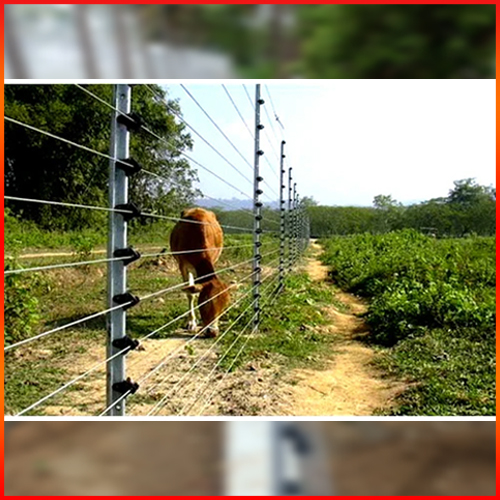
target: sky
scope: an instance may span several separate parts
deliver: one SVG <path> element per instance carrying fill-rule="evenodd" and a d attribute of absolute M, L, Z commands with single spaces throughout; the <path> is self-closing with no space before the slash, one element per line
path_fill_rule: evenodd
<path fill-rule="evenodd" d="M 261 109 L 261 118 L 265 127 L 261 137 L 261 149 L 265 152 L 261 164 L 261 172 L 267 184 L 263 185 L 264 201 L 276 200 L 279 192 L 279 149 L 282 138 L 286 141 L 286 169 L 291 166 L 299 195 L 312 197 L 321 204 L 371 206 L 375 195 L 390 195 L 398 201 L 407 204 L 447 195 L 455 180 L 472 177 L 482 185 L 495 184 L 495 80 L 305 80 L 267 81 L 260 87 L 265 102 Z M 252 136 L 239 116 L 220 83 L 187 83 L 183 84 L 239 150 L 240 156 L 180 85 L 174 83 L 165 85 L 171 98 L 179 98 L 185 120 L 223 155 L 227 161 L 219 156 L 194 134 L 195 145 L 191 156 L 239 189 L 235 190 L 199 167 L 200 187 L 207 196 L 226 199 L 252 197 L 254 145 Z M 253 108 L 241 82 L 228 80 L 225 85 L 252 133 L 255 125 Z M 255 95 L 255 82 L 244 82 L 252 100 Z M 284 129 L 274 120 L 273 104 Z"/>

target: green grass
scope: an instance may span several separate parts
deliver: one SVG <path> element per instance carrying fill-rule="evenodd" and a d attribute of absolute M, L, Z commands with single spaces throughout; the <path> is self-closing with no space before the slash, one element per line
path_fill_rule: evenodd
<path fill-rule="evenodd" d="M 433 329 L 423 336 L 404 340 L 386 352 L 379 360 L 379 366 L 392 376 L 407 378 L 416 382 L 399 398 L 398 407 L 391 411 L 389 415 L 407 415 L 452 416 L 461 415 L 474 416 L 495 415 L 496 410 L 495 389 L 495 381 L 496 351 L 493 343 L 478 339 L 477 329 L 460 329 L 453 331 L 446 329 Z"/>
<path fill-rule="evenodd" d="M 241 366 L 254 360 L 280 364 L 286 368 L 320 366 L 330 351 L 332 339 L 329 335 L 318 332 L 314 327 L 329 323 L 320 307 L 329 305 L 332 300 L 332 291 L 323 285 L 312 282 L 306 274 L 298 273 L 287 276 L 285 280 L 285 289 L 270 307 L 265 307 L 261 317 L 261 323 L 258 335 L 244 335 L 237 339 L 239 333 L 238 329 L 225 336 L 220 350 L 228 353 L 221 363 L 221 370 L 234 370 Z M 271 287 L 261 301 L 264 305 L 275 288 Z M 250 312 L 240 324 L 244 326 L 251 317 Z M 245 342 L 245 349 L 238 355 Z M 263 289 L 268 285 L 264 282 Z"/>
<path fill-rule="evenodd" d="M 323 260 L 330 267 L 332 280 L 344 289 L 371 299 L 366 319 L 371 331 L 368 341 L 384 347 L 379 363 L 389 374 L 398 376 L 410 382 L 410 389 L 399 398 L 399 405 L 391 414 L 400 415 L 495 415 L 495 318 L 496 294 L 495 239 L 490 237 L 474 237 L 462 239 L 434 239 L 409 230 L 381 235 L 359 235 L 348 237 L 338 237 L 323 241 L 325 248 Z"/>
<path fill-rule="evenodd" d="M 5 413 L 15 414 L 91 367 L 96 363 L 88 357 L 88 351 L 97 346 L 104 351 L 106 340 L 106 322 L 104 315 L 74 327 L 66 329 L 7 352 L 5 358 Z M 250 359 L 277 356 L 288 364 L 299 363 L 319 354 L 326 341 L 304 325 L 320 324 L 323 320 L 318 306 L 331 300 L 331 294 L 312 285 L 305 276 L 298 275 L 287 278 L 288 291 L 278 298 L 271 313 L 263 313 L 261 334 L 251 340 L 243 357 L 235 364 L 234 369 Z M 97 264 L 18 275 L 21 285 L 35 301 L 31 331 L 21 328 L 12 339 L 7 331 L 8 342 L 18 341 L 89 315 L 106 308 L 106 264 Z M 127 331 L 134 338 L 141 338 L 187 311 L 187 301 L 183 293 L 178 290 L 141 302 L 127 312 Z M 168 255 L 152 258 L 144 258 L 128 266 L 128 289 L 133 293 L 141 296 L 181 283 L 181 278 L 174 259 Z M 253 254 L 251 235 L 226 235 L 224 251 L 218 264 L 219 269 L 250 259 Z M 79 393 L 85 385 L 81 381 L 31 411 L 27 415 L 43 415 L 45 405 L 67 407 L 73 393 Z M 251 273 L 251 262 L 219 275 L 225 282 L 231 284 L 238 282 Z M 247 297 L 221 321 L 221 331 L 228 327 L 249 303 Z M 46 258 L 37 257 L 21 261 L 23 266 L 28 267 L 62 262 L 60 257 Z M 154 338 L 168 338 L 185 325 L 186 319 L 182 318 L 159 332 Z M 279 244 L 276 238 L 267 234 L 263 236 L 263 254 L 277 249 Z M 268 273 L 270 266 L 277 267 L 278 252 L 262 259 L 262 268 Z M 248 278 L 238 289 L 232 291 L 232 303 L 249 290 L 250 282 Z M 200 348 L 209 347 L 214 340 L 204 339 L 201 346 L 192 346 L 193 352 L 185 351 L 195 359 L 200 355 Z M 226 351 L 230 335 L 216 346 L 220 356 Z M 79 395 L 76 407 L 85 412 L 86 404 Z M 230 358 L 236 352 L 232 350 L 220 369 L 227 369 Z M 244 326 L 245 316 L 236 325 L 235 333 Z M 91 374 L 88 380 L 93 380 L 99 374 Z M 156 234 L 157 242 L 166 239 Z M 39 251 L 49 250 L 38 244 Z M 134 235 L 140 240 L 147 236 Z M 75 259 L 69 256 L 66 261 L 70 262 Z"/>

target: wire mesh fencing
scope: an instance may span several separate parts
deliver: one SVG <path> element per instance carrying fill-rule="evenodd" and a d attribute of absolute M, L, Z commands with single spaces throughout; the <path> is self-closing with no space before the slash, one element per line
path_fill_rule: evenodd
<path fill-rule="evenodd" d="M 102 340 L 102 319 L 106 320 L 106 354 L 88 356 L 94 360 L 81 366 L 75 360 L 71 380 L 61 385 L 55 376 L 51 383 L 40 382 L 41 389 L 23 394 L 22 403 L 15 401 L 19 386 L 32 385 L 38 364 L 45 361 L 37 360 L 24 380 L 18 376 L 8 396 L 15 411 L 7 412 L 17 416 L 38 414 L 120 416 L 127 415 L 202 415 L 238 361 L 253 336 L 260 335 L 261 311 L 270 308 L 280 293 L 286 293 L 284 276 L 291 272 L 306 248 L 309 237 L 307 216 L 289 168 L 287 200 L 285 142 L 274 129 L 283 127 L 272 103 L 273 120 L 267 107 L 272 102 L 269 88 L 263 94 L 260 83 L 254 86 L 254 99 L 246 85 L 236 91 L 226 86 L 212 88 L 227 113 L 240 118 L 249 136 L 245 152 L 208 110 L 194 90 L 185 85 L 180 86 L 199 114 L 187 118 L 153 85 L 115 84 L 111 103 L 87 86 L 74 85 L 76 90 L 112 113 L 109 152 L 72 141 L 48 129 L 11 116 L 4 116 L 7 123 L 95 157 L 108 165 L 108 206 L 80 202 L 86 199 L 64 200 L 44 199 L 42 185 L 39 197 L 12 195 L 6 182 L 6 204 L 30 205 L 108 214 L 107 258 L 90 258 L 91 252 L 83 259 L 39 265 L 42 254 L 36 259 L 37 265 L 6 265 L 5 280 L 32 274 L 69 272 L 73 269 L 99 268 L 101 272 L 99 293 L 106 302 L 106 308 L 91 310 L 96 298 L 77 300 L 88 313 L 81 315 L 72 313 L 63 318 L 55 318 L 52 327 L 6 343 L 4 348 L 6 365 L 24 357 L 36 359 L 44 351 L 47 356 L 75 341 L 84 352 L 90 348 L 70 334 L 96 321 L 98 335 Z M 131 245 L 138 227 L 132 221 L 161 221 L 168 224 L 164 237 L 166 242 L 174 224 L 186 224 L 188 236 L 198 226 L 210 228 L 214 223 L 142 208 L 131 196 L 130 183 L 137 180 L 144 183 L 150 192 L 172 186 L 171 177 L 134 159 L 133 139 L 140 134 L 146 134 L 165 146 L 165 153 L 181 158 L 194 168 L 200 169 L 215 182 L 251 203 L 251 208 L 238 206 L 212 196 L 202 197 L 219 207 L 220 226 L 226 237 L 226 244 L 215 247 L 206 244 L 180 251 Z M 194 283 L 175 279 L 179 273 L 173 261 L 211 252 L 223 253 L 213 271 L 195 276 L 196 280 L 209 281 L 219 276 L 226 281 L 231 297 L 230 303 L 199 329 L 192 332 L 184 330 L 181 323 L 215 302 L 227 289 L 211 295 L 186 310 L 182 295 Z M 218 172 L 184 150 L 170 137 L 158 132 L 139 112 L 134 96 L 140 90 L 146 92 L 155 103 L 165 107 L 174 124 L 181 124 L 210 150 L 220 168 Z M 228 208 L 237 214 L 236 222 L 223 220 Z M 205 338 L 220 321 L 222 326 L 215 338 Z M 267 210 L 265 198 L 274 205 L 276 210 Z M 147 279 L 141 275 L 141 270 L 150 268 Z M 59 402 L 62 396 L 69 398 L 70 405 Z M 210 126 L 209 131 L 202 132 L 202 122 Z M 246 97 L 251 107 L 242 104 L 242 97 Z M 228 172 L 239 174 L 234 182 Z M 74 289 L 70 294 L 78 296 L 80 290 Z M 165 308 L 164 317 L 156 313 Z"/>

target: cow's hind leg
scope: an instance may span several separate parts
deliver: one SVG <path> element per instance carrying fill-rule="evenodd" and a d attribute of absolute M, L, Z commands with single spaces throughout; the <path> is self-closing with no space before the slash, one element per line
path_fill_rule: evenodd
<path fill-rule="evenodd" d="M 187 292 L 188 297 L 188 301 L 190 313 L 188 322 L 187 326 L 187 330 L 192 332 L 197 330 L 197 324 L 195 310 L 195 293 L 191 291 Z M 188 272 L 188 277 L 189 287 L 194 287 L 194 276 L 192 272 Z"/>
<path fill-rule="evenodd" d="M 194 306 L 195 302 L 195 294 L 193 293 L 189 293 L 188 291 L 188 300 L 190 312 L 189 319 L 187 325 L 187 330 L 192 332 L 197 330 L 197 324 L 195 310 Z"/>

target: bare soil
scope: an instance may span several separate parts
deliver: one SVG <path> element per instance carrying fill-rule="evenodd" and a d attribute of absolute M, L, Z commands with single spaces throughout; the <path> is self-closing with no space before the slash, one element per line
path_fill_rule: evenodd
<path fill-rule="evenodd" d="M 200 337 L 194 338 L 194 334 L 180 327 L 166 338 L 157 339 L 153 338 L 144 340 L 138 349 L 130 352 L 126 358 L 127 376 L 139 383 L 140 389 L 136 394 L 127 398 L 126 414 L 132 416 L 147 416 L 151 411 L 153 416 L 184 415 L 276 415 L 285 414 L 289 411 L 286 399 L 290 392 L 287 387 L 277 391 L 277 384 L 281 377 L 275 362 L 257 361 L 248 364 L 231 373 L 214 368 L 218 360 L 217 348 L 212 347 L 215 341 Z M 106 364 L 103 365 L 81 380 L 59 398 L 50 399 L 51 404 L 44 407 L 44 414 L 48 416 L 77 416 L 100 415 L 105 409 L 104 401 L 106 390 Z M 68 379 L 75 378 L 106 359 L 105 344 L 97 343 L 85 344 L 85 354 L 67 359 L 64 363 L 57 363 L 68 372 Z M 157 298 L 158 307 L 162 307 L 163 298 Z M 176 300 L 184 300 L 183 297 L 176 296 Z M 187 322 L 187 317 L 178 324 Z M 269 271 L 264 267 L 264 275 Z M 223 322 L 222 331 L 227 326 Z"/>
<path fill-rule="evenodd" d="M 347 312 L 340 311 L 333 304 L 323 310 L 331 320 L 330 324 L 319 328 L 324 333 L 335 336 L 337 349 L 324 370 L 310 369 L 295 370 L 294 375 L 298 381 L 292 388 L 292 414 L 304 416 L 361 416 L 372 415 L 377 409 L 385 409 L 394 404 L 395 397 L 406 388 L 405 384 L 384 378 L 376 369 L 373 364 L 376 353 L 359 340 L 369 333 L 368 329 L 361 315 L 366 311 L 366 305 L 358 298 L 345 292 L 337 291 L 334 298 L 342 304 Z M 318 243 L 312 241 L 311 256 L 306 260 L 305 269 L 313 281 L 325 281 L 328 277 L 328 270 L 318 258 L 322 250 Z"/>

